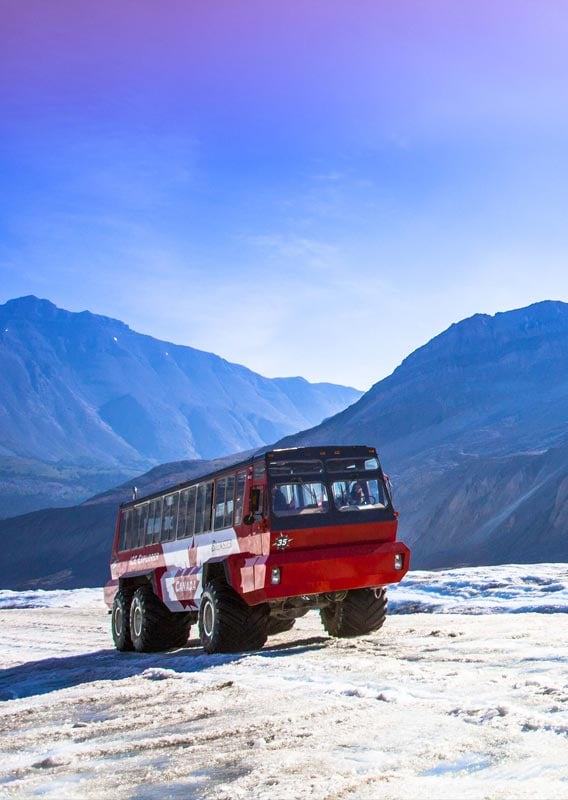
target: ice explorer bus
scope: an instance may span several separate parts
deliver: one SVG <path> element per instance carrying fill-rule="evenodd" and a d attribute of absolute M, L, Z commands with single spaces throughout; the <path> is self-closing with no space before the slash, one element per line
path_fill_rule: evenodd
<path fill-rule="evenodd" d="M 375 448 L 358 445 L 271 450 L 229 467 L 120 505 L 111 557 L 111 579 L 105 587 L 105 601 L 111 610 L 112 634 L 117 650 L 156 651 L 185 645 L 191 625 L 198 624 L 201 643 L 207 653 L 246 651 L 262 647 L 269 635 L 290 630 L 298 617 L 318 608 L 325 631 L 336 637 L 356 636 L 378 630 L 386 619 L 386 585 L 399 582 L 409 569 L 409 549 L 396 538 L 398 517 Z"/>

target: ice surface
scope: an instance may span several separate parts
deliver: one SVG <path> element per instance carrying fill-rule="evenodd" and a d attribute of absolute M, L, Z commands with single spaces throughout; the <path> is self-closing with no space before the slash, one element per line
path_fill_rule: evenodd
<path fill-rule="evenodd" d="M 497 613 L 525 613 L 529 612 L 550 613 L 568 613 L 568 564 L 537 564 L 533 565 L 513 565 L 456 569 L 436 572 L 416 571 L 408 573 L 403 582 L 396 586 L 389 587 L 389 613 L 413 613 L 417 612 L 474 614 Z"/>
<path fill-rule="evenodd" d="M 380 633 L 343 641 L 326 636 L 315 612 L 299 620 L 294 630 L 271 638 L 263 650 L 246 654 L 206 656 L 194 634 L 185 648 L 158 654 L 117 653 L 113 648 L 101 591 L 0 593 L 0 722 L 1 728 L 0 797 L 99 800 L 271 799 L 390 800 L 423 797 L 445 800 L 568 799 L 568 683 L 567 566 L 549 564 L 409 574 L 402 586 L 389 590 L 392 613 Z"/>
<path fill-rule="evenodd" d="M 63 590 L 30 590 L 26 591 L 0 590 L 0 610 L 22 608 L 52 608 L 63 607 L 86 608 L 105 608 L 102 588 L 89 588 L 87 589 Z"/>
<path fill-rule="evenodd" d="M 410 571 L 401 584 L 389 587 L 389 613 L 453 613 L 468 614 L 491 613 L 523 613 L 530 612 L 547 613 L 568 612 L 568 564 L 537 564 L 533 565 L 514 565 L 468 568 L 440 571 Z M 0 590 L 0 609 L 15 608 L 52 608 L 57 607 L 104 608 L 102 589 L 86 589 L 46 591 L 40 590 L 18 592 L 9 590 Z"/>

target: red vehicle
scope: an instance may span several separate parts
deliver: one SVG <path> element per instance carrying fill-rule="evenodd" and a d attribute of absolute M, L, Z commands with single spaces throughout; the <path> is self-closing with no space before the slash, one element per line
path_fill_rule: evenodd
<path fill-rule="evenodd" d="M 396 540 L 397 516 L 375 448 L 362 446 L 277 449 L 161 492 L 120 505 L 111 559 L 111 579 L 105 588 L 105 601 L 112 610 L 112 635 L 118 650 L 156 651 L 185 645 L 191 625 L 198 622 L 201 641 L 206 653 L 243 651 L 262 647 L 269 635 L 292 629 L 296 619 L 311 609 L 319 609 L 324 628 L 331 636 L 344 637 L 366 634 L 381 628 L 387 614 L 386 584 L 399 582 L 409 569 L 409 548 Z"/>

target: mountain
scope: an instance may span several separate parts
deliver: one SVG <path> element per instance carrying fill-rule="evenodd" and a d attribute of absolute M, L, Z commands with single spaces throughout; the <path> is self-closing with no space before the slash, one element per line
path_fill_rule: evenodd
<path fill-rule="evenodd" d="M 49 508 L 0 521 L 0 543 L 5 557 L 0 562 L 0 586 L 7 588 L 25 587 L 34 588 L 101 586 L 108 580 L 110 554 L 119 504 L 131 498 L 132 482 L 129 481 L 94 497 L 77 506 L 65 508 Z M 196 475 L 216 470 L 246 458 L 253 450 L 210 461 L 192 460 L 163 464 L 136 478 L 136 485 L 140 496 L 180 483 Z"/>
<path fill-rule="evenodd" d="M 376 445 L 394 486 L 401 517 L 401 537 L 412 547 L 414 568 L 434 568 L 464 564 L 485 564 L 568 560 L 568 304 L 549 301 L 493 316 L 478 314 L 453 326 L 410 355 L 389 377 L 377 384 L 355 404 L 317 427 L 281 440 L 280 446 L 358 442 Z"/>
<path fill-rule="evenodd" d="M 209 459 L 257 447 L 321 421 L 358 399 L 362 393 L 352 388 L 325 383 L 311 384 L 301 377 L 269 379 L 214 355 L 136 333 L 120 321 L 85 312 L 73 313 L 58 308 L 48 301 L 31 296 L 6 302 L 0 309 L 0 518 L 44 505 L 63 505 L 75 502 L 160 463 L 183 459 Z"/>
<path fill-rule="evenodd" d="M 395 503 L 400 513 L 400 537 L 411 547 L 413 569 L 487 564 L 568 561 L 568 304 L 544 302 L 516 311 L 489 316 L 480 314 L 458 323 L 409 356 L 388 378 L 379 382 L 355 404 L 316 427 L 282 440 L 274 446 L 356 443 L 376 446 L 394 487 Z M 0 565 L 0 586 L 18 588 L 32 585 L 69 587 L 100 584 L 106 580 L 110 547 L 118 503 L 129 498 L 129 483 L 75 508 L 44 511 L 0 522 L 0 539 L 5 557 Z M 136 481 L 142 493 L 175 483 L 210 466 L 194 462 L 164 465 Z"/>

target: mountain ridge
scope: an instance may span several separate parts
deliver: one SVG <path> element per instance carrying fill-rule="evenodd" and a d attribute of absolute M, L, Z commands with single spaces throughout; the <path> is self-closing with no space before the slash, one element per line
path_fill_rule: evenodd
<path fill-rule="evenodd" d="M 76 501 L 86 498 L 85 485 L 95 491 L 104 487 L 108 471 L 127 477 L 139 474 L 156 464 L 190 458 L 214 458 L 263 445 L 282 435 L 326 418 L 362 395 L 358 390 L 329 383 L 312 384 L 300 377 L 270 379 L 214 354 L 160 340 L 131 330 L 124 322 L 85 311 L 77 313 L 60 309 L 49 301 L 30 295 L 0 305 L 0 456 L 5 457 L 0 469 L 7 490 L 3 492 L 0 479 L 0 498 L 13 509 L 20 501 L 13 489 L 19 475 L 18 459 L 38 464 L 30 473 L 28 496 L 41 497 L 41 480 L 32 480 L 50 465 L 93 471 L 90 479 L 86 472 L 77 485 Z M 72 494 L 72 479 L 60 486 L 60 495 Z"/>

